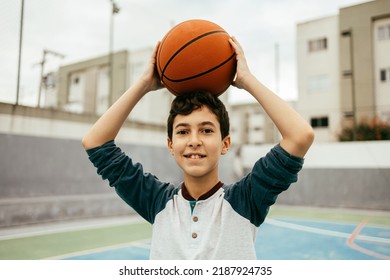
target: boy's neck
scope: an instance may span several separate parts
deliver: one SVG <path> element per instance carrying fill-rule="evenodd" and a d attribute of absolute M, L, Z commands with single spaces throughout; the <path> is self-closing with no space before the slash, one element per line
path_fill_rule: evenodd
<path fill-rule="evenodd" d="M 189 194 L 192 197 L 196 200 L 198 200 L 201 196 L 205 194 L 209 191 L 221 181 L 218 178 L 210 179 L 203 180 L 198 178 L 194 179 L 195 178 L 185 178 L 184 183 Z"/>

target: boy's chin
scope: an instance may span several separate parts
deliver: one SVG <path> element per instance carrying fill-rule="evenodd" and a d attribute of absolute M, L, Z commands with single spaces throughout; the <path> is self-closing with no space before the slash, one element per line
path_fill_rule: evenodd
<path fill-rule="evenodd" d="M 187 169 L 183 170 L 184 176 L 186 178 L 200 179 L 204 179 L 208 176 L 210 176 L 214 173 L 212 171 L 208 170 L 192 168 L 193 169 Z"/>
<path fill-rule="evenodd" d="M 186 167 L 185 168 L 181 168 L 184 175 L 184 176 L 197 177 L 202 177 L 208 173 L 204 171 L 206 170 L 201 170 L 200 168 L 196 167 L 189 167 L 191 168 Z"/>

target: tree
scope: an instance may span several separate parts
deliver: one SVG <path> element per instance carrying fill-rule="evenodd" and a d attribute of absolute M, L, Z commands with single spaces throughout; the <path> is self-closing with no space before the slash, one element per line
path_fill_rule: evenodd
<path fill-rule="evenodd" d="M 389 122 L 382 121 L 379 117 L 376 116 L 369 121 L 364 120 L 357 124 L 356 129 L 356 141 L 384 140 L 390 140 L 390 126 Z M 353 141 L 353 127 L 344 127 L 339 135 L 338 134 L 339 141 Z"/>

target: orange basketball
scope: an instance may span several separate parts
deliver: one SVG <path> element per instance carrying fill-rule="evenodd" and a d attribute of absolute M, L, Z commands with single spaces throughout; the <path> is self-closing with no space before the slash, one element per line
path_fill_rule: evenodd
<path fill-rule="evenodd" d="M 173 27 L 163 38 L 158 49 L 156 65 L 161 81 L 172 94 L 177 95 L 197 90 L 205 90 L 217 96 L 225 92 L 232 82 L 236 72 L 236 65 L 235 52 L 229 42 L 230 37 L 228 33 L 218 25 L 212 22 L 204 20 L 195 19 L 183 22 Z"/>

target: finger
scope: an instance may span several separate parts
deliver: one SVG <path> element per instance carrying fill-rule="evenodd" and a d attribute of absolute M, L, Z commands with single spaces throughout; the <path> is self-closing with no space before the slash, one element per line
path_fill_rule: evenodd
<path fill-rule="evenodd" d="M 152 63 L 155 63 L 156 60 L 155 60 L 157 56 L 158 48 L 159 50 L 160 41 L 158 41 L 155 46 L 152 53 L 152 58 L 151 56 Z"/>
<path fill-rule="evenodd" d="M 229 40 L 230 43 L 235 50 L 235 51 L 237 55 L 240 54 L 244 54 L 243 50 L 240 44 L 234 36 L 232 36 Z"/>
<path fill-rule="evenodd" d="M 232 38 L 229 38 L 229 42 L 234 49 L 237 49 L 237 45 L 234 40 L 234 37 L 230 37 Z"/>
<path fill-rule="evenodd" d="M 159 49 L 160 41 L 157 41 L 157 42 L 154 48 L 153 52 L 156 53 L 157 53 L 158 47 Z"/>

